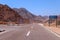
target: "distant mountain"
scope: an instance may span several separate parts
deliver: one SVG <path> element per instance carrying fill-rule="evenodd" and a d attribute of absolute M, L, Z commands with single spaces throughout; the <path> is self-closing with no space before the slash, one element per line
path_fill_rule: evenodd
<path fill-rule="evenodd" d="M 34 15 L 28 11 L 28 10 L 24 8 L 19 8 L 21 9 L 14 8 L 14 10 L 18 12 L 18 14 L 22 16 L 24 20 L 25 19 L 29 20 L 29 23 L 32 23 L 34 20 L 35 15 Z"/>
<path fill-rule="evenodd" d="M 26 9 L 25 8 L 21 8 L 17 9 L 19 8 L 14 8 L 14 10 L 18 12 L 20 16 L 21 15 L 24 19 L 29 19 L 30 22 L 37 22 L 38 23 L 43 22 L 44 17 L 40 16 L 37 16 L 33 14 Z"/>
<path fill-rule="evenodd" d="M 21 8 L 19 9 L 15 8 L 14 10 L 18 12 L 23 18 L 30 19 L 34 19 L 32 18 L 36 16 L 34 15 L 26 9 L 25 8 Z"/>
<path fill-rule="evenodd" d="M 18 8 L 20 9 L 16 8 L 11 9 L 13 8 L 11 8 L 7 5 L 0 4 L 0 24 L 1 24 L 5 23 L 3 24 L 11 23 L 15 24 L 26 23 L 40 23 L 44 22 L 44 19 L 45 21 L 47 17 L 46 17 L 40 16 L 42 15 L 37 16 L 33 14 L 26 9 L 24 8 Z"/>
<path fill-rule="evenodd" d="M 11 23 L 22 23 L 21 19 L 22 20 L 23 19 L 16 11 L 9 7 L 10 6 L 0 4 L 0 24 L 4 23 L 5 24 L 10 22 Z"/>

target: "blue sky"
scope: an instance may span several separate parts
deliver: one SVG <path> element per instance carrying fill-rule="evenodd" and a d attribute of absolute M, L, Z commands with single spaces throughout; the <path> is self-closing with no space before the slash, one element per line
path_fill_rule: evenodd
<path fill-rule="evenodd" d="M 0 4 L 6 4 L 12 8 L 19 8 L 23 7 L 30 11 L 32 13 L 36 15 L 44 15 L 42 16 L 47 15 L 59 15 L 60 13 L 60 0 L 0 0 Z"/>

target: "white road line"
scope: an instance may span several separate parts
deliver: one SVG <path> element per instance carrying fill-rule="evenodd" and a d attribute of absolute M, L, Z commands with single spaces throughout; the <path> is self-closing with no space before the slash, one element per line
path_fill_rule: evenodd
<path fill-rule="evenodd" d="M 28 31 L 27 35 L 25 36 L 29 36 L 29 35 L 31 31 Z"/>
<path fill-rule="evenodd" d="M 56 36 L 60 38 L 60 35 L 59 35 L 47 28 L 39 24 L 37 24 L 43 27 L 44 28 L 49 31 Z"/>

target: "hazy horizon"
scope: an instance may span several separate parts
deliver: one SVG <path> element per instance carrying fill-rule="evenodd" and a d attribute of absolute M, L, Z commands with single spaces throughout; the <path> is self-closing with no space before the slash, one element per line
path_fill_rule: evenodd
<path fill-rule="evenodd" d="M 0 4 L 6 4 L 12 8 L 21 8 L 21 7 L 25 8 L 32 13 L 36 15 L 40 15 L 44 16 L 47 15 L 59 15 L 60 13 L 60 7 L 59 3 L 60 5 L 60 0 L 0 0 Z"/>

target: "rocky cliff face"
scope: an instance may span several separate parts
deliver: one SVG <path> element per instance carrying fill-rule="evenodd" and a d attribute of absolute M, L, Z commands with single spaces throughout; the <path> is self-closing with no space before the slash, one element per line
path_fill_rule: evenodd
<path fill-rule="evenodd" d="M 18 13 L 9 7 L 10 6 L 0 4 L 0 24 L 5 23 L 5 24 L 10 22 L 11 23 L 22 23 L 22 19 L 23 19 Z"/>

